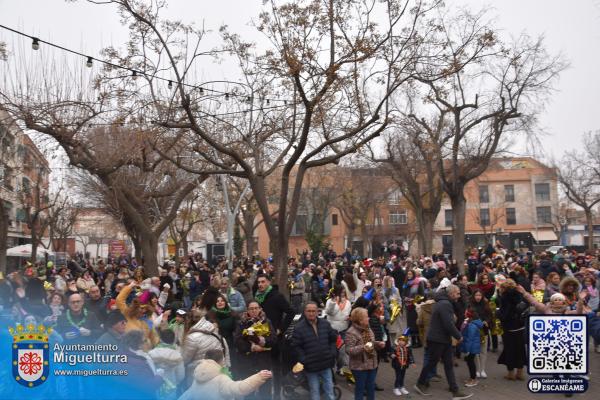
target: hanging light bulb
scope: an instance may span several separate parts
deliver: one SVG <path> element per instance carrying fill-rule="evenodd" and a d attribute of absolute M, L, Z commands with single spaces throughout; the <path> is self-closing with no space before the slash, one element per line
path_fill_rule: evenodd
<path fill-rule="evenodd" d="M 88 57 L 87 60 L 86 65 L 89 69 L 90 68 L 93 66 L 93 59 L 92 57 Z"/>
<path fill-rule="evenodd" d="M 229 100 L 229 93 L 225 93 L 225 99 L 228 100 Z"/>
<path fill-rule="evenodd" d="M 268 98 L 266 101 L 267 105 L 271 104 L 270 103 L 270 101 Z"/>
<path fill-rule="evenodd" d="M 247 102 L 250 103 L 252 102 L 252 99 L 249 95 L 247 98 Z"/>
<path fill-rule="evenodd" d="M 38 50 L 39 48 L 39 39 L 35 37 L 33 37 L 32 40 L 32 49 L 34 50 Z"/>
<path fill-rule="evenodd" d="M 168 89 L 172 89 L 173 85 L 172 81 L 170 79 L 168 82 Z"/>
<path fill-rule="evenodd" d="M 135 80 L 137 79 L 137 71 L 133 70 L 132 73 L 132 79 Z"/>
<path fill-rule="evenodd" d="M 201 86 L 199 89 L 200 94 L 203 95 L 204 94 L 204 90 Z"/>
<path fill-rule="evenodd" d="M 287 100 L 284 100 L 284 105 L 287 105 L 288 104 Z"/>

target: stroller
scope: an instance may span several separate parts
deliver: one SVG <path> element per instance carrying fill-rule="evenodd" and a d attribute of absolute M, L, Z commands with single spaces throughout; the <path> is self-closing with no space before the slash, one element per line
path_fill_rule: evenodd
<path fill-rule="evenodd" d="M 283 358 L 282 360 L 284 369 L 290 372 L 283 377 L 282 387 L 283 395 L 288 399 L 297 399 L 301 397 L 297 390 L 301 388 L 308 392 L 310 391 L 307 378 L 305 372 L 295 373 L 292 370 L 292 366 L 297 362 L 294 351 L 291 345 L 292 336 L 295 323 L 300 319 L 302 315 L 298 314 L 285 332 L 284 336 L 282 352 Z M 341 388 L 337 385 L 335 373 L 332 372 L 334 398 L 337 400 L 341 399 L 342 395 Z M 320 389 L 320 393 L 323 394 L 323 390 L 321 385 Z"/>

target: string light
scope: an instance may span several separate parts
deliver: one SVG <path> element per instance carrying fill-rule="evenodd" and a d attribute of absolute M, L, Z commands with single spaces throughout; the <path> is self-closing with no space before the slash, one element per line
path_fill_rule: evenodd
<path fill-rule="evenodd" d="M 38 50 L 40 46 L 40 42 L 60 50 L 68 52 L 72 54 L 78 55 L 86 59 L 86 66 L 92 68 L 94 58 L 74 50 L 64 47 L 60 45 L 42 40 L 37 37 L 30 35 L 0 24 L 0 28 L 10 31 L 17 34 L 32 39 L 32 50 Z M 94 59 L 103 64 L 110 66 L 115 69 L 131 71 L 132 75 L 131 74 L 132 79 L 136 79 L 140 75 L 150 76 L 152 78 L 169 82 L 171 80 L 157 76 L 150 75 L 142 71 L 136 71 L 130 68 L 112 63 L 112 62 L 99 59 Z M 180 83 L 181 85 L 199 90 L 200 94 L 204 96 L 204 88 L 200 86 L 189 84 Z M 205 89 L 216 94 L 224 94 L 229 100 L 230 94 L 220 91 L 212 89 Z M 280 101 L 287 105 L 289 100 L 285 99 L 265 99 L 267 104 L 270 104 L 270 100 L 276 101 Z M 232 94 L 230 95 L 236 97 L 247 96 L 242 94 Z"/>
<path fill-rule="evenodd" d="M 172 81 L 170 79 L 168 82 L 168 89 L 172 89 L 173 85 Z"/>
<path fill-rule="evenodd" d="M 229 93 L 225 93 L 225 100 L 229 100 Z"/>

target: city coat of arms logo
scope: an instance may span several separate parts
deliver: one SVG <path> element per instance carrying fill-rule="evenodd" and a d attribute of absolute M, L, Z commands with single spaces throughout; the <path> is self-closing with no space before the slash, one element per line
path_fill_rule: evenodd
<path fill-rule="evenodd" d="M 47 380 L 49 373 L 49 348 L 48 337 L 52 332 L 52 328 L 47 328 L 43 325 L 35 326 L 31 324 L 26 327 L 19 325 L 15 328 L 10 327 L 9 332 L 13 336 L 12 351 L 12 371 L 14 380 L 25 387 L 35 387 L 40 385 Z"/>

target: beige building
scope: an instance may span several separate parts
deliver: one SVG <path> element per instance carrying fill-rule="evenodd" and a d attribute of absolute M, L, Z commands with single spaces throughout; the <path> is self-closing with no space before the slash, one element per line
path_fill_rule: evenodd
<path fill-rule="evenodd" d="M 533 248 L 535 244 L 542 245 L 556 242 L 560 226 L 558 220 L 558 189 L 556 171 L 531 157 L 518 158 L 500 158 L 492 160 L 486 172 L 468 184 L 465 193 L 467 201 L 465 240 L 467 246 L 483 246 L 498 239 L 508 248 Z M 371 201 L 377 203 L 366 215 L 366 232 L 361 233 L 359 229 L 351 229 L 339 206 L 331 203 L 326 213 L 324 227 L 327 242 L 332 244 L 336 252 L 340 253 L 347 247 L 363 250 L 360 254 L 377 256 L 383 243 L 394 243 L 409 247 L 411 253 L 417 253 L 418 244 L 415 233 L 417 229 L 414 212 L 393 181 L 379 169 L 353 169 L 344 171 L 339 179 L 341 167 L 328 166 L 310 170 L 311 176 L 304 181 L 305 188 L 319 188 L 325 192 L 336 188 L 347 191 L 358 182 L 358 187 L 365 191 L 378 192 Z M 434 228 L 434 252 L 450 253 L 452 245 L 452 212 L 449 200 L 445 198 Z M 289 252 L 293 255 L 309 247 L 305 238 L 307 221 L 311 218 L 311 211 L 300 208 L 289 242 Z M 261 223 L 254 233 L 260 254 L 265 255 L 269 253 L 269 240 L 265 227 Z"/>

